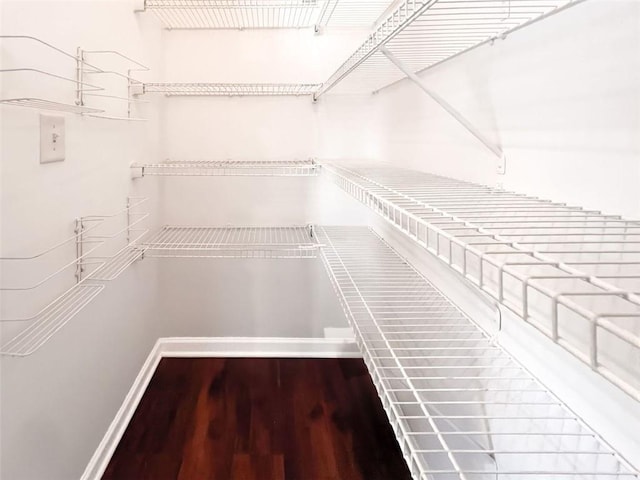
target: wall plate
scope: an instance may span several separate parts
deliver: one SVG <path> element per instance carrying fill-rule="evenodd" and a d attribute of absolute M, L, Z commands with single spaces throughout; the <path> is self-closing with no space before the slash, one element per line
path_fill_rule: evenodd
<path fill-rule="evenodd" d="M 41 114 L 40 117 L 40 164 L 64 161 L 65 157 L 65 118 L 61 116 Z"/>

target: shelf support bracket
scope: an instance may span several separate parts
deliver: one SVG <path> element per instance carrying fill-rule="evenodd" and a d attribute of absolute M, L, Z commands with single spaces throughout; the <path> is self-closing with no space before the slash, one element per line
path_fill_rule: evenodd
<path fill-rule="evenodd" d="M 83 90 L 84 82 L 84 53 L 81 47 L 77 47 L 76 64 L 76 105 L 80 106 L 84 106 L 84 88 Z"/>
<path fill-rule="evenodd" d="M 75 227 L 74 232 L 76 236 L 76 272 L 75 270 L 76 283 L 78 283 L 82 280 L 83 276 L 84 268 L 84 263 L 83 259 L 84 255 L 84 232 L 85 228 L 84 223 L 82 217 L 80 217 L 75 219 Z"/>
<path fill-rule="evenodd" d="M 506 158 L 502 148 L 490 140 L 485 135 L 444 99 L 426 86 L 422 79 L 409 69 L 405 64 L 389 51 L 385 46 L 379 49 L 388 59 L 414 83 L 428 95 L 463 126 L 499 159 L 498 168 L 498 174 L 505 174 Z"/>

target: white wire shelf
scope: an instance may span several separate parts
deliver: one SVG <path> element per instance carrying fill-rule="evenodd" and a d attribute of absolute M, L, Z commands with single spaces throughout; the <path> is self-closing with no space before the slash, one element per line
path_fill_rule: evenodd
<path fill-rule="evenodd" d="M 97 281 L 113 280 L 139 257 L 129 253 L 146 232 L 146 229 L 132 228 L 148 218 L 148 213 L 139 213 L 134 210 L 148 199 L 141 197 L 129 197 L 125 208 L 113 214 L 85 216 L 76 219 L 74 234 L 50 247 L 31 255 L 0 257 L 0 265 L 5 280 L 14 276 L 23 277 L 26 270 L 35 271 L 41 276 L 36 279 L 18 284 L 0 286 L 3 301 L 22 309 L 26 306 L 34 310 L 43 299 L 46 304 L 34 314 L 20 315 L 4 315 L 0 321 L 3 331 L 3 337 L 10 337 L 0 347 L 0 355 L 23 356 L 32 354 L 46 342 L 100 293 L 105 286 Z M 126 245 L 111 256 L 98 256 L 97 252 L 126 235 Z M 114 229 L 114 222 L 122 223 L 121 227 L 113 233 L 100 233 L 100 228 Z M 75 249 L 75 258 L 67 258 L 66 254 Z M 75 284 L 69 288 L 68 284 L 73 281 L 75 275 Z M 47 269 L 44 274 L 38 273 L 43 269 Z"/>
<path fill-rule="evenodd" d="M 144 83 L 144 93 L 159 93 L 169 96 L 298 96 L 313 95 L 319 87 L 319 84 L 292 83 Z"/>
<path fill-rule="evenodd" d="M 322 27 L 328 26 L 332 28 L 360 28 L 365 27 L 372 28 L 376 22 L 394 2 L 389 0 L 371 0 L 367 1 L 355 0 L 328 0 L 323 3 L 317 22 L 315 26 Z"/>
<path fill-rule="evenodd" d="M 246 0 L 235 1 L 227 0 L 146 0 L 144 9 L 154 13 L 166 29 L 259 29 L 323 27 L 328 25 L 332 27 L 370 27 L 393 1 L 389 0 Z"/>
<path fill-rule="evenodd" d="M 74 286 L 31 319 L 29 326 L 0 347 L 0 355 L 25 356 L 32 354 L 45 343 L 59 330 L 88 304 L 104 289 L 104 285 L 94 285 L 83 283 Z"/>
<path fill-rule="evenodd" d="M 151 176 L 312 176 L 317 175 L 319 167 L 313 160 L 269 161 L 229 161 L 171 161 L 155 164 L 132 164 L 131 168 L 138 177 Z"/>
<path fill-rule="evenodd" d="M 145 252 L 145 248 L 139 245 L 143 237 L 148 233 L 148 229 L 134 229 L 128 228 L 128 240 L 126 245 L 113 255 L 106 257 L 93 257 L 100 261 L 100 267 L 94 270 L 88 277 L 90 280 L 105 281 L 112 281 L 119 277 L 127 268 L 137 261 L 143 258 Z M 133 223 L 138 224 L 146 219 L 149 215 L 145 214 L 140 216 Z M 136 236 L 132 240 L 131 236 Z"/>
<path fill-rule="evenodd" d="M 413 477 L 417 480 L 473 480 L 518 479 L 555 480 L 563 478 L 598 479 L 626 479 L 639 478 L 636 472 L 559 400 L 393 250 L 366 227 L 320 227 L 316 229 L 319 242 L 324 243 L 321 256 L 355 334 L 356 339 Z"/>
<path fill-rule="evenodd" d="M 284 259 L 315 258 L 319 246 L 313 235 L 313 226 L 268 227 L 246 227 L 176 226 L 164 226 L 153 238 L 141 244 L 147 257 L 186 257 L 209 258 L 253 258 Z"/>
<path fill-rule="evenodd" d="M 4 99 L 0 100 L 0 104 L 8 105 L 12 106 L 34 108 L 38 109 L 80 114 L 93 113 L 99 113 L 104 112 L 104 110 L 83 106 L 52 101 L 50 100 L 34 98 L 15 98 L 13 99 Z"/>
<path fill-rule="evenodd" d="M 420 72 L 477 46 L 505 36 L 513 31 L 565 8 L 580 3 L 585 0 L 404 0 L 396 9 L 338 69 L 323 85 L 316 96 L 320 96 L 335 88 L 335 93 L 356 93 L 377 91 L 404 78 L 404 74 L 379 51 L 384 47 L 415 73 Z"/>
<path fill-rule="evenodd" d="M 115 77 L 127 82 L 122 84 L 120 89 L 110 93 L 95 93 L 85 89 L 81 81 L 78 85 L 76 92 L 76 103 L 83 106 L 87 100 L 116 102 L 121 104 L 120 114 L 116 113 L 99 114 L 91 113 L 85 116 L 109 120 L 124 121 L 146 121 L 146 118 L 135 117 L 132 112 L 134 105 L 146 102 L 136 98 L 136 94 L 142 91 L 143 83 L 132 76 L 132 72 L 142 72 L 151 70 L 147 66 L 115 50 L 88 50 L 78 47 L 77 52 L 77 74 L 79 79 L 107 76 L 108 77 Z M 115 60 L 119 64 L 122 71 L 95 67 L 86 63 L 86 57 Z M 127 95 L 123 96 L 120 92 L 126 85 Z"/>
<path fill-rule="evenodd" d="M 89 275 L 90 280 L 105 281 L 111 281 L 117 278 L 131 265 L 143 257 L 145 250 L 146 249 L 131 245 L 127 247 L 111 258 L 100 268 L 96 272 Z"/>
<path fill-rule="evenodd" d="M 14 94 L 16 98 L 0 99 L 0 104 L 79 114 L 95 117 L 116 120 L 145 120 L 132 117 L 131 112 L 132 105 L 141 101 L 133 98 L 134 92 L 142 90 L 142 83 L 130 76 L 132 71 L 147 71 L 149 68 L 125 55 L 113 50 L 105 50 L 87 51 L 78 47 L 75 55 L 67 52 L 36 37 L 24 35 L 0 35 L 0 40 L 36 45 L 67 59 L 73 60 L 75 65 L 75 74 L 74 78 L 49 71 L 17 65 L 16 68 L 6 68 L 0 69 L 0 74 L 15 75 L 35 74 L 45 79 L 52 79 L 74 84 L 75 103 L 62 102 L 30 95 Z M 104 87 L 85 80 L 91 75 L 109 75 L 127 79 L 127 97 L 111 94 Z M 106 110 L 85 105 L 85 98 L 93 98 L 108 99 L 127 103 L 126 116 L 103 114 Z M 105 70 L 86 60 L 86 54 L 100 56 L 107 55 L 125 62 L 127 67 L 126 73 L 110 70 Z M 11 89 L 18 89 L 22 83 L 14 80 L 11 84 Z M 16 54 L 15 58 L 23 58 L 21 54 Z"/>
<path fill-rule="evenodd" d="M 421 172 L 390 167 L 322 165 L 323 170 L 343 188 L 471 282 L 636 399 L 640 399 L 640 230 L 640 222 L 630 221 L 614 216 Z"/>

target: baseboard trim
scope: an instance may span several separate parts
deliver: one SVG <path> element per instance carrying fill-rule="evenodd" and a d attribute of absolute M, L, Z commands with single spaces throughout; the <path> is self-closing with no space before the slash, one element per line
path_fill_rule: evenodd
<path fill-rule="evenodd" d="M 136 409 L 162 357 L 259 357 L 282 358 L 361 358 L 360 353 L 354 339 L 342 338 L 283 338 L 205 337 L 169 337 L 158 339 L 148 356 L 116 415 L 93 455 L 80 480 L 100 480 Z"/>
<path fill-rule="evenodd" d="M 144 363 L 133 384 L 125 398 L 121 406 L 86 468 L 80 480 L 98 480 L 103 476 L 104 472 L 138 405 L 162 357 L 161 351 L 163 339 L 159 339 L 155 344 Z"/>
<path fill-rule="evenodd" d="M 356 358 L 361 357 L 354 339 L 334 338 L 260 338 L 224 337 L 214 338 L 188 337 L 162 339 L 162 356 L 167 357 L 268 357 L 275 358 L 279 357 L 314 358 Z"/>

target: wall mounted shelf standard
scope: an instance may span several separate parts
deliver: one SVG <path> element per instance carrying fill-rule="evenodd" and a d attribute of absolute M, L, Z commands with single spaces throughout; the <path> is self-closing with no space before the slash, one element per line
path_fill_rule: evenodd
<path fill-rule="evenodd" d="M 321 227 L 317 229 L 318 240 L 325 245 L 321 256 L 355 334 L 357 342 L 414 479 L 419 480 L 492 480 L 497 478 L 549 480 L 563 478 L 636 479 L 638 474 L 595 433 L 471 320 L 367 227 Z"/>
<path fill-rule="evenodd" d="M 147 176 L 316 176 L 319 170 L 319 165 L 313 160 L 269 161 L 229 161 L 171 161 L 155 164 L 131 164 L 132 174 L 135 178 Z"/>
<path fill-rule="evenodd" d="M 322 164 L 323 171 L 339 185 L 458 273 L 634 398 L 640 399 L 640 363 L 628 360 L 640 356 L 640 222 L 483 186 L 405 169 L 382 166 Z"/>

